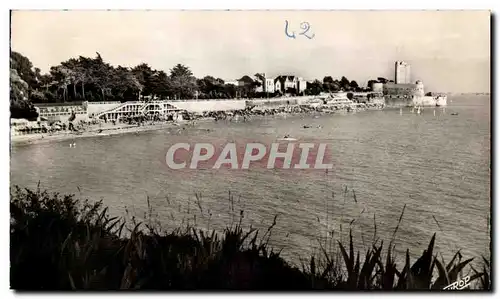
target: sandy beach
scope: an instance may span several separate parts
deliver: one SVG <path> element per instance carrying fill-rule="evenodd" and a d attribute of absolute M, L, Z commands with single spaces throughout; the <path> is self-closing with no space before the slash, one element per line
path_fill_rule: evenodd
<path fill-rule="evenodd" d="M 149 124 L 145 123 L 140 126 L 125 124 L 120 124 L 114 125 L 110 123 L 103 125 L 104 124 L 90 126 L 82 131 L 78 132 L 63 131 L 50 134 L 46 133 L 41 133 L 22 135 L 17 135 L 11 136 L 11 145 L 29 145 L 78 139 L 83 138 L 95 137 L 140 132 L 173 128 L 180 128 L 188 126 L 191 127 L 201 123 L 212 122 L 215 120 L 209 116 L 204 118 L 199 118 L 192 121 L 187 120 L 178 122 L 166 122 Z"/>
<path fill-rule="evenodd" d="M 46 133 L 42 134 L 34 134 L 11 136 L 11 144 L 15 145 L 38 144 L 42 143 L 62 141 L 83 138 L 95 137 L 131 133 L 140 132 L 170 128 L 181 127 L 189 124 L 189 122 L 175 123 L 170 122 L 168 123 L 145 124 L 140 126 L 134 125 L 118 125 L 101 128 L 97 127 L 80 133 L 70 132 L 58 132 L 51 135 Z"/>
<path fill-rule="evenodd" d="M 153 123 L 145 123 L 140 126 L 120 123 L 115 125 L 111 123 L 89 126 L 79 132 L 63 131 L 52 133 L 39 133 L 23 135 L 17 135 L 11 136 L 11 145 L 19 145 L 38 144 L 52 142 L 56 142 L 68 140 L 73 140 L 81 138 L 95 137 L 140 132 L 188 126 L 195 126 L 199 123 L 215 121 L 212 117 L 204 117 L 191 121 Z M 290 112 L 277 112 L 278 108 L 274 107 L 270 107 L 265 110 L 274 111 L 262 114 L 253 114 L 250 119 L 258 119 L 264 117 L 286 117 L 294 115 L 297 116 L 315 115 L 317 117 L 320 115 L 329 115 L 332 113 L 341 113 L 339 114 L 349 113 L 344 109 L 326 112 L 324 111 Z M 221 120 L 230 122 L 234 121 L 238 122 L 239 118 L 235 119 Z"/>

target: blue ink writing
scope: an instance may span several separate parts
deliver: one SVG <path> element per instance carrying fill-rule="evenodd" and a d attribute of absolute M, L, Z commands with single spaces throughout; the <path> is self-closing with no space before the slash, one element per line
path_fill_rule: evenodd
<path fill-rule="evenodd" d="M 290 38 L 294 38 L 294 39 L 296 38 L 295 33 L 294 31 L 291 36 L 288 32 L 288 22 L 286 19 L 285 23 L 286 21 L 285 28 L 285 32 L 286 36 L 288 36 Z"/>
<path fill-rule="evenodd" d="M 310 24 L 307 22 L 302 22 L 300 25 L 302 32 L 299 33 L 299 35 L 302 35 L 309 39 L 311 39 L 315 37 L 315 33 L 309 34 L 308 33 L 310 29 Z M 285 20 L 285 35 L 290 38 L 296 39 L 295 31 L 292 31 L 291 35 L 289 32 L 289 24 L 288 20 Z"/>
<path fill-rule="evenodd" d="M 299 34 L 303 35 L 309 39 L 310 39 L 314 38 L 315 34 L 313 32 L 312 36 L 307 35 L 306 33 L 309 31 L 310 27 L 309 23 L 307 22 L 302 22 L 300 27 L 301 27 L 302 30 L 305 30 L 301 33 Z"/>

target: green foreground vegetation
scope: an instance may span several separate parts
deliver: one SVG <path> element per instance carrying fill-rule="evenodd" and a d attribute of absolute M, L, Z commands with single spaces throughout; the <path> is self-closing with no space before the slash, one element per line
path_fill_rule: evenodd
<path fill-rule="evenodd" d="M 129 226 L 123 218 L 110 217 L 102 202 L 93 203 L 76 199 L 73 195 L 50 194 L 45 191 L 16 188 L 11 193 L 10 207 L 11 217 L 10 242 L 11 288 L 18 290 L 107 290 L 111 289 L 170 290 L 206 290 L 210 289 L 255 290 L 330 290 L 350 291 L 363 290 L 440 290 L 466 275 L 470 275 L 471 289 L 491 290 L 491 264 L 486 258 L 482 258 L 483 267 L 477 271 L 471 264 L 472 259 L 463 259 L 459 250 L 447 264 L 434 253 L 435 234 L 431 238 L 428 247 L 416 261 L 411 261 L 407 249 L 405 265 L 396 265 L 394 258 L 394 247 L 391 241 L 386 248 L 383 242 L 375 242 L 360 262 L 360 251 L 355 251 L 351 235 L 348 245 L 337 242 L 339 250 L 337 255 L 324 251 L 321 257 L 311 257 L 309 262 L 300 269 L 290 265 L 268 246 L 271 227 L 261 238 L 255 229 L 243 230 L 241 221 L 225 230 L 222 234 L 197 230 L 192 227 L 181 228 L 168 232 L 162 232 L 150 221 Z"/>

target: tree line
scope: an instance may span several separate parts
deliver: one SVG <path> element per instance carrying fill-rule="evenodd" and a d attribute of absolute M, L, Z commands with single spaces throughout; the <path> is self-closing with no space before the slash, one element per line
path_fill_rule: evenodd
<path fill-rule="evenodd" d="M 59 65 L 51 67 L 48 73 L 42 74 L 40 69 L 34 66 L 28 58 L 17 52 L 11 50 L 10 65 L 10 92 L 11 118 L 36 118 L 36 112 L 32 103 L 54 103 L 87 101 L 91 102 L 100 101 L 127 101 L 141 99 L 175 100 L 180 99 L 219 99 L 282 96 L 282 91 L 276 91 L 271 93 L 257 92 L 256 88 L 263 85 L 263 74 L 255 74 L 253 78 L 247 75 L 239 79 L 240 85 L 228 84 L 223 79 L 210 76 L 196 78 L 187 66 L 180 64 L 175 65 L 168 73 L 162 70 L 156 70 L 146 63 L 142 63 L 134 67 L 114 66 L 104 61 L 98 52 L 94 58 L 81 56 L 63 61 Z M 326 76 L 322 81 L 316 80 L 307 84 L 305 91 L 299 93 L 295 88 L 284 92 L 296 95 L 316 95 L 322 92 L 351 91 L 364 91 L 368 89 L 358 86 L 357 81 L 350 81 L 345 77 L 335 81 L 331 76 Z"/>

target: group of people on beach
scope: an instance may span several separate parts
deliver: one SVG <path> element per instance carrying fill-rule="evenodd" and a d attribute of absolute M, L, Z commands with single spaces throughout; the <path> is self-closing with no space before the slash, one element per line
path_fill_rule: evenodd
<path fill-rule="evenodd" d="M 179 112 L 171 113 L 167 115 L 143 115 L 128 117 L 110 121 L 107 119 L 97 119 L 81 120 L 78 122 L 71 121 L 67 123 L 61 122 L 55 122 L 49 125 L 44 124 L 36 128 L 30 128 L 24 135 L 39 135 L 47 134 L 52 135 L 58 132 L 63 134 L 69 133 L 78 135 L 84 132 L 94 132 L 101 133 L 105 126 L 110 126 L 110 129 L 116 128 L 118 123 L 129 125 L 145 126 L 168 122 L 177 123 L 181 120 L 187 125 L 194 126 L 197 119 L 212 119 L 215 121 L 241 121 L 245 122 L 251 120 L 253 116 L 267 116 L 297 114 L 306 114 L 313 113 L 317 114 L 332 113 L 335 109 L 343 111 L 345 107 L 337 107 L 333 105 L 326 111 L 323 107 L 319 107 L 311 105 L 288 105 L 266 106 L 257 106 L 253 105 L 241 110 L 211 111 L 200 113 L 183 111 Z M 304 125 L 303 128 L 309 128 L 312 126 Z M 348 108 L 347 112 L 351 111 Z"/>

